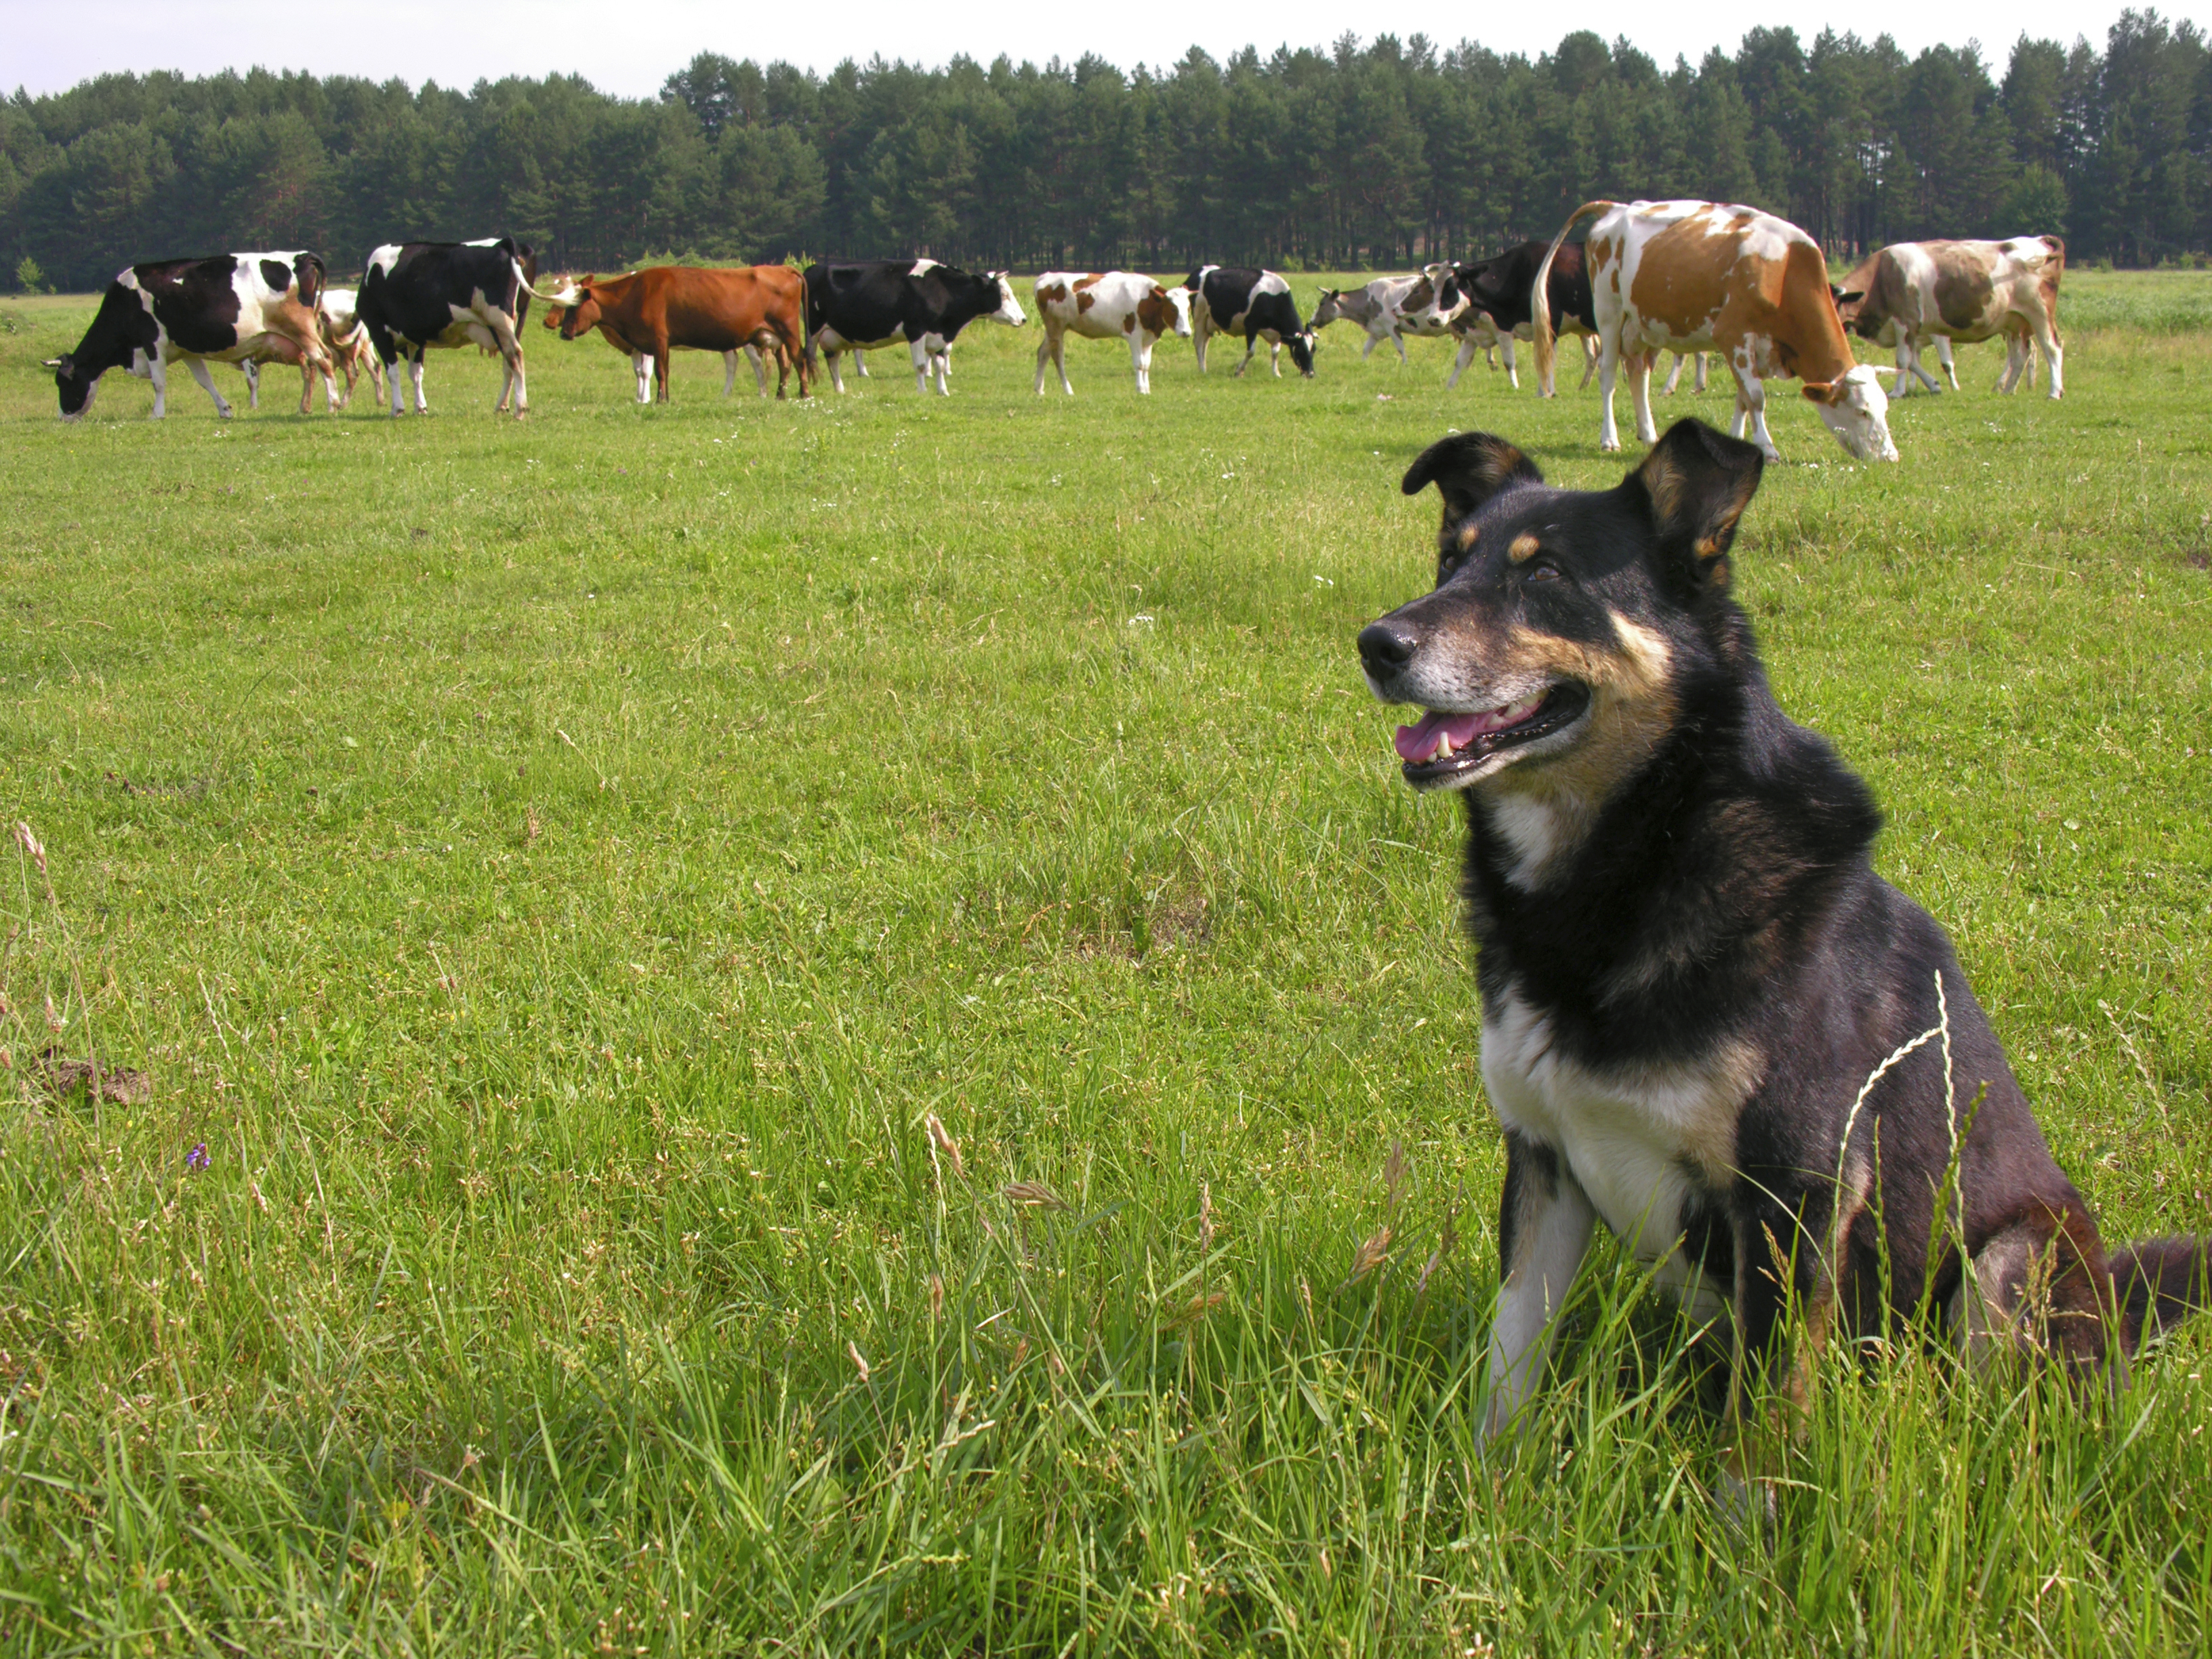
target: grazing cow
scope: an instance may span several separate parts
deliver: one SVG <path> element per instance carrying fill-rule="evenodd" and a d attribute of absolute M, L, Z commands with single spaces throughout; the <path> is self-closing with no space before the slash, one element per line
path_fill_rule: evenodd
<path fill-rule="evenodd" d="M 381 246 L 370 253 L 357 300 L 357 314 L 388 374 L 392 415 L 404 413 L 398 363 L 404 355 L 408 363 L 416 413 L 428 413 L 422 389 L 423 353 L 430 347 L 455 348 L 471 343 L 501 356 L 506 372 L 495 413 L 507 410 L 511 397 L 517 418 L 527 413 L 521 330 L 530 298 L 550 299 L 532 288 L 537 265 L 532 248 L 508 237 L 459 243 L 418 241 Z"/>
<path fill-rule="evenodd" d="M 1453 282 L 1468 301 L 1468 311 L 1485 315 L 1501 338 L 1534 338 L 1532 292 L 1535 278 L 1547 257 L 1548 244 L 1530 240 L 1480 262 L 1457 264 L 1452 267 Z M 1570 245 L 1559 250 L 1548 295 L 1548 325 L 1553 332 L 1593 337 L 1597 333 L 1582 247 Z M 1474 349 L 1487 345 L 1470 330 L 1463 331 L 1462 349 L 1447 387 L 1455 385 L 1459 373 L 1471 362 Z M 1545 398 L 1557 395 L 1552 370 L 1540 353 L 1539 393 Z M 1504 351 L 1510 383 L 1519 387 L 1510 344 Z M 1593 365 L 1586 350 L 1585 387 Z"/>
<path fill-rule="evenodd" d="M 77 420 L 92 406 L 100 375 L 120 368 L 154 384 L 154 419 L 165 416 L 167 364 L 181 360 L 214 402 L 220 417 L 230 418 L 234 410 L 216 389 L 206 367 L 210 361 L 239 363 L 270 356 L 271 341 L 284 341 L 298 352 L 298 360 L 322 370 L 328 399 L 330 362 L 319 336 L 316 309 L 325 272 L 322 258 L 310 252 L 233 253 L 143 264 L 120 271 L 109 286 L 88 332 L 74 351 L 45 364 L 54 370 L 63 419 Z"/>
<path fill-rule="evenodd" d="M 1451 334 L 1455 319 L 1465 307 L 1465 300 L 1443 278 L 1448 267 L 1438 265 L 1413 276 L 1378 277 L 1356 290 L 1322 289 L 1308 327 L 1316 335 L 1328 324 L 1342 319 L 1360 324 L 1368 336 L 1360 357 L 1366 362 L 1378 345 L 1387 341 L 1395 347 L 1402 367 L 1407 362 L 1404 337 L 1441 337 Z"/>
<path fill-rule="evenodd" d="M 799 366 L 800 397 L 809 395 L 805 349 L 805 289 L 801 274 L 781 264 L 724 269 L 659 265 L 607 279 L 591 275 L 565 286 L 551 299 L 545 325 L 569 341 L 597 330 L 612 346 L 631 356 L 637 376 L 639 402 L 647 401 L 652 378 L 658 377 L 659 402 L 673 401 L 668 370 L 672 349 L 711 350 L 726 356 L 726 397 L 735 375 L 735 352 L 748 348 L 774 352 L 779 366 L 777 396 L 781 398 L 793 362 Z"/>
<path fill-rule="evenodd" d="M 1300 320 L 1288 283 L 1279 274 L 1257 268 L 1206 265 L 1190 273 L 1182 286 L 1197 298 L 1192 307 L 1195 350 L 1200 374 L 1206 373 L 1208 340 L 1216 332 L 1247 339 L 1247 352 L 1234 374 L 1240 377 L 1249 367 L 1258 343 L 1264 338 L 1270 345 L 1273 372 L 1280 378 L 1280 352 L 1286 344 L 1302 376 L 1312 378 L 1315 336 Z"/>
<path fill-rule="evenodd" d="M 1065 392 L 1073 395 L 1065 367 L 1064 342 L 1068 332 L 1092 339 L 1125 338 L 1131 352 L 1138 393 L 1149 394 L 1151 362 L 1155 343 L 1170 334 L 1188 337 L 1192 331 L 1188 291 L 1179 287 L 1170 289 L 1141 274 L 1115 270 L 1101 273 L 1048 271 L 1036 278 L 1034 299 L 1043 336 L 1037 351 L 1035 391 L 1043 395 L 1048 362 L 1057 368 Z"/>
<path fill-rule="evenodd" d="M 2058 291 L 2064 264 L 2064 243 L 2054 236 L 2034 236 L 2000 241 L 1936 241 L 1894 244 L 1880 249 L 1849 274 L 1842 287 L 1853 296 L 1838 301 L 1838 310 L 1846 327 L 1864 338 L 1895 347 L 1899 396 L 1909 395 L 1916 378 L 1935 393 L 1942 389 L 1919 361 L 1923 343 L 1933 340 L 1954 391 L 1959 384 L 1947 350 L 1948 342 L 1974 343 L 2004 335 L 2008 359 L 1996 390 L 2006 394 L 2016 390 L 2028 365 L 2031 343 L 2043 353 L 2052 400 L 2063 397 L 2063 344 L 2057 321 Z"/>
<path fill-rule="evenodd" d="M 1548 378 L 1553 348 L 1547 289 L 1553 260 L 1577 222 L 1594 216 L 1587 246 L 1588 270 L 1601 354 L 1601 449 L 1620 448 L 1612 398 L 1620 361 L 1628 358 L 1638 436 L 1646 444 L 1657 441 L 1650 404 L 1650 373 L 1656 351 L 1712 349 L 1723 354 L 1738 381 L 1732 435 L 1741 437 L 1748 421 L 1754 440 L 1770 459 L 1779 459 L 1765 425 L 1763 379 L 1802 378 L 1803 394 L 1845 449 L 1860 459 L 1893 461 L 1898 455 L 1887 423 L 1887 398 L 1872 367 L 1857 364 L 1839 319 L 1820 247 L 1802 228 L 1753 208 L 1698 201 L 1617 203 L 1601 200 L 1578 206 L 1553 243 L 1532 292 L 1540 373 Z"/>
<path fill-rule="evenodd" d="M 833 384 L 840 394 L 845 391 L 839 359 L 846 351 L 908 344 L 920 390 L 926 392 L 933 373 L 939 394 L 949 395 L 949 356 L 951 344 L 966 324 L 979 319 L 1022 327 L 1027 320 L 1004 270 L 972 274 L 925 257 L 913 260 L 817 263 L 805 272 L 808 365 L 817 348 L 827 355 Z"/>
<path fill-rule="evenodd" d="M 1489 313 L 1468 304 L 1453 317 L 1449 329 L 1462 344 L 1446 382 L 1447 390 L 1453 388 L 1477 351 L 1483 351 L 1492 370 L 1496 371 L 1500 354 L 1511 386 L 1518 390 L 1516 340 L 1534 341 L 1533 325 L 1525 321 L 1510 331 L 1501 331 Z M 1586 368 L 1581 386 L 1586 386 L 1595 371 L 1598 357 L 1595 337 L 1582 335 Z"/>

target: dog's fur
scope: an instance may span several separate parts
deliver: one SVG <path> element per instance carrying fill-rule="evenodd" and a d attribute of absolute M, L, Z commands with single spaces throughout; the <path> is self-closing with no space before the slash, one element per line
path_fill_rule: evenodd
<path fill-rule="evenodd" d="M 1435 483 L 1444 498 L 1436 589 L 1364 629 L 1358 643 L 1375 695 L 1436 712 L 1401 737 L 1410 784 L 1465 793 L 1468 825 L 1463 888 L 1479 957 L 1484 1079 L 1508 1145 L 1499 1228 L 1503 1290 L 1491 1345 L 1488 1433 L 1507 1426 L 1541 1377 L 1554 1316 L 1601 1218 L 1697 1313 L 1733 1316 L 1732 1414 L 1741 1413 L 1752 1372 L 1785 1365 L 1784 1334 L 1893 1334 L 1917 1315 L 1978 1357 L 2034 1352 L 2079 1376 L 2118 1379 L 2147 1331 L 2205 1302 L 2204 1242 L 2167 1238 L 2107 1253 L 2082 1199 L 2056 1164 L 1941 927 L 1870 867 L 1880 817 L 1870 793 L 1824 740 L 1780 711 L 1729 584 L 1729 546 L 1763 468 L 1759 449 L 1685 420 L 1610 492 L 1558 490 L 1509 442 L 1483 433 L 1446 438 L 1419 457 L 1402 482 L 1409 495 Z M 1481 728 L 1455 751 L 1422 753 L 1442 713 Z"/>

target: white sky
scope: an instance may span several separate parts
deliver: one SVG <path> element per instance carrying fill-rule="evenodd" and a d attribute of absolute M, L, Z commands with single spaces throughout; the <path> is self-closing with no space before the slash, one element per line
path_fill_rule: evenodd
<path fill-rule="evenodd" d="M 1122 67 L 1172 63 L 1193 43 L 1220 57 L 1243 46 L 1323 46 L 1345 32 L 1425 33 L 1446 46 L 1469 34 L 1498 52 L 1543 52 L 1577 27 L 1628 38 L 1666 67 L 1679 51 L 1695 61 L 1714 44 L 1733 47 L 1749 27 L 1787 21 L 1808 41 L 1826 23 L 1870 37 L 1886 27 L 1907 52 L 1977 35 L 1996 71 L 2020 33 L 2069 41 L 2084 33 L 2098 46 L 2123 7 L 2114 0 L 2021 0 L 1980 18 L 1939 6 L 1899 12 L 1826 1 L 1802 10 L 1743 0 L 1669 6 L 1602 0 L 1553 13 L 1540 8 L 1372 8 L 1312 0 L 1273 0 L 1247 8 L 1005 5 L 988 0 L 839 0 L 824 13 L 803 3 L 756 5 L 728 0 L 100 0 L 82 8 L 57 0 L 0 0 L 0 88 L 52 92 L 104 71 L 176 69 L 195 75 L 258 65 L 462 86 L 508 74 L 579 73 L 605 92 L 647 95 L 701 49 L 828 70 L 847 56 L 864 63 L 875 53 L 933 66 L 962 52 L 988 64 L 997 53 L 1042 62 L 1092 51 Z M 2160 13 L 2205 23 L 2212 0 L 2181 0 Z"/>

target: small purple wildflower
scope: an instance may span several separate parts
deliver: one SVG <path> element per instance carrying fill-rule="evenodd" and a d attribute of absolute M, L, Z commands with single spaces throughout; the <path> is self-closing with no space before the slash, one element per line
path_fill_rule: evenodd
<path fill-rule="evenodd" d="M 188 1170 L 203 1170 L 208 1166 L 210 1159 L 205 1142 L 195 1144 L 187 1154 L 185 1160 Z"/>

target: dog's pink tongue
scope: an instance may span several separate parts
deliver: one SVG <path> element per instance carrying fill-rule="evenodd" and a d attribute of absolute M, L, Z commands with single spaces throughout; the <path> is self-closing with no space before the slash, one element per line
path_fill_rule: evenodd
<path fill-rule="evenodd" d="M 1422 763 L 1433 757 L 1447 736 L 1455 750 L 1464 747 L 1476 734 L 1482 718 L 1478 713 L 1454 714 L 1429 712 L 1414 726 L 1397 727 L 1394 744 L 1401 759 L 1409 763 Z"/>

